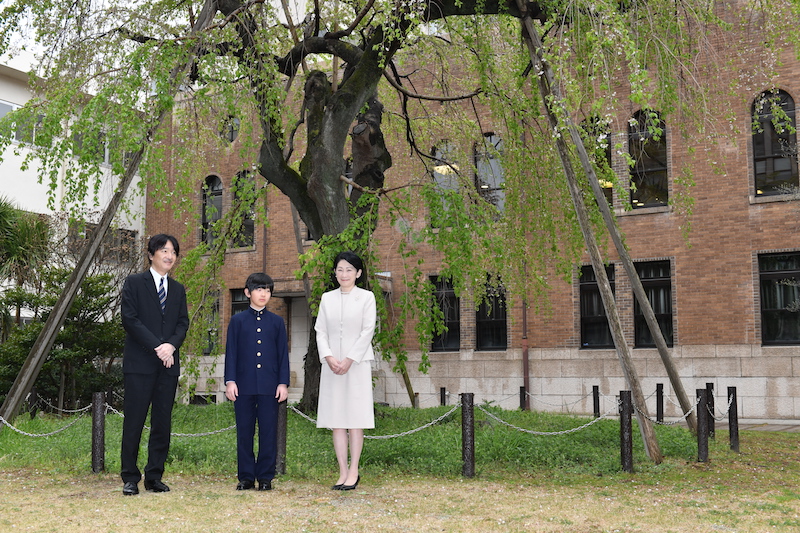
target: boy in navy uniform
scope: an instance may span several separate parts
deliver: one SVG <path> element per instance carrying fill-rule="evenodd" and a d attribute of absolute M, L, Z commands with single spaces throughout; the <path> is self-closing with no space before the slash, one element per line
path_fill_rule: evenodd
<path fill-rule="evenodd" d="M 259 490 L 271 490 L 276 469 L 278 404 L 287 399 L 290 374 L 287 335 L 283 319 L 265 309 L 274 288 L 273 280 L 265 273 L 253 273 L 247 279 L 243 293 L 250 301 L 250 308 L 231 317 L 227 332 L 224 376 L 226 387 L 226 397 L 234 402 L 235 418 L 237 429 L 238 490 L 246 490 L 254 488 L 257 479 Z M 258 456 L 254 452 L 255 422 L 258 421 Z"/>

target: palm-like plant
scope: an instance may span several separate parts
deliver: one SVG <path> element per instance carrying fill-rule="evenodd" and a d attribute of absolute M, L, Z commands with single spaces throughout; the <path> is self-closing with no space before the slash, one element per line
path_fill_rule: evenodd
<path fill-rule="evenodd" d="M 11 202 L 4 198 L 0 198 L 0 281 L 12 281 L 19 287 L 34 280 L 39 266 L 46 262 L 51 249 L 50 243 L 51 229 L 49 222 L 46 216 L 21 210 L 15 207 Z M 16 314 L 16 324 L 21 322 L 21 310 L 17 305 Z"/>

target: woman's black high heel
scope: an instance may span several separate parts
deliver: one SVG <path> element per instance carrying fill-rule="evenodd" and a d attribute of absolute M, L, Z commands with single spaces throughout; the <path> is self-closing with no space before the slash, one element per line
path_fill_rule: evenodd
<path fill-rule="evenodd" d="M 341 487 L 339 490 L 347 491 L 352 490 L 354 490 L 357 486 L 360 480 L 360 475 L 359 475 L 355 483 L 351 485 L 341 485 Z"/>

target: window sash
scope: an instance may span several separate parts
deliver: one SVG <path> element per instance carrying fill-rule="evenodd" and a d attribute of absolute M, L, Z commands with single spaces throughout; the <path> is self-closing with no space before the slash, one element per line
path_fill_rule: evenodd
<path fill-rule="evenodd" d="M 493 350 L 503 350 L 507 349 L 507 314 L 506 303 L 504 294 L 492 294 L 487 296 L 487 300 L 481 303 L 476 314 L 476 350 L 482 351 Z"/>
<path fill-rule="evenodd" d="M 800 281 L 800 252 L 779 254 L 766 254 L 759 257 L 761 309 L 761 329 L 762 345 L 779 345 L 800 344 L 800 311 L 794 310 L 800 302 L 800 288 L 794 282 Z"/>
<path fill-rule="evenodd" d="M 444 325 L 447 330 L 438 335 L 434 335 L 431 345 L 431 352 L 460 351 L 460 300 L 455 294 L 451 281 L 435 276 L 430 279 L 436 288 L 434 294 L 437 303 L 444 316 Z"/>
<path fill-rule="evenodd" d="M 673 318 L 671 288 L 670 265 L 669 261 L 656 261 L 658 262 L 637 263 L 636 268 L 647 297 L 667 346 L 673 346 Z M 634 347 L 655 347 L 655 343 L 645 319 L 638 301 L 634 298 Z"/>

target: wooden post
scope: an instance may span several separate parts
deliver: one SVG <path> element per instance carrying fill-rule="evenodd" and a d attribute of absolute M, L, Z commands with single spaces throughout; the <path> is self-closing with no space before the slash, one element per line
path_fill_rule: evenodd
<path fill-rule="evenodd" d="M 465 477 L 474 477 L 475 473 L 474 415 L 474 393 L 461 393 L 462 409 L 462 475 Z"/>
<path fill-rule="evenodd" d="M 441 386 L 440 391 L 440 405 L 442 406 L 446 406 L 447 404 L 447 397 L 446 388 Z"/>
<path fill-rule="evenodd" d="M 104 446 L 105 434 L 105 395 L 101 392 L 94 392 L 92 398 L 92 472 L 97 473 L 105 471 L 105 450 Z"/>
<path fill-rule="evenodd" d="M 691 411 L 691 406 L 648 298 L 606 199 L 577 127 L 573 122 L 550 64 L 543 59 L 544 46 L 528 10 L 528 4 L 522 0 L 515 0 L 520 11 L 523 35 L 527 43 L 533 70 L 537 75 L 539 88 L 551 126 L 556 134 L 554 139 L 568 183 L 578 219 L 591 260 L 609 322 L 613 339 L 627 380 L 632 392 L 638 420 L 648 456 L 658 465 L 662 458 L 647 414 L 637 377 L 633 371 L 628 348 L 614 331 L 621 326 L 600 252 L 593 249 L 596 245 L 594 234 L 588 220 L 583 192 L 577 182 L 571 154 L 564 137 L 569 135 L 607 228 L 629 280 L 673 388 L 685 412 Z M 687 423 L 692 431 L 697 427 L 692 413 L 687 416 Z"/>
<path fill-rule="evenodd" d="M 632 434 L 632 403 L 630 391 L 620 391 L 620 439 L 621 461 L 622 468 L 625 472 L 632 473 L 633 469 Z"/>
<path fill-rule="evenodd" d="M 288 401 L 279 402 L 278 409 L 277 444 L 276 473 L 284 475 L 286 471 L 287 430 L 288 410 Z"/>
<path fill-rule="evenodd" d="M 663 384 L 659 383 L 656 389 L 656 413 L 657 421 L 663 423 L 664 419 L 664 403 L 663 388 Z"/>
<path fill-rule="evenodd" d="M 708 428 L 707 389 L 696 389 L 698 401 L 697 406 L 697 430 L 698 452 L 698 462 L 708 462 Z"/>
<path fill-rule="evenodd" d="M 738 413 L 737 394 L 736 387 L 728 387 L 728 397 L 730 402 L 729 413 L 729 427 L 730 449 L 738 453 L 740 451 L 739 446 L 739 432 Z"/>

